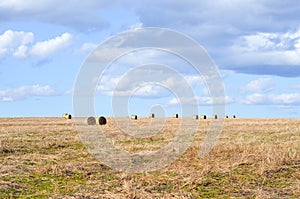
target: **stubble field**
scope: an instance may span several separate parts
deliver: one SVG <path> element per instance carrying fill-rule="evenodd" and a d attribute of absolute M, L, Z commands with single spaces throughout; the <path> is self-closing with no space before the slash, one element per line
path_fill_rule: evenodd
<path fill-rule="evenodd" d="M 198 159 L 198 154 L 201 149 L 201 145 L 211 120 L 199 120 L 199 129 L 192 145 L 183 156 L 164 169 L 152 172 L 140 173 L 127 173 L 114 170 L 102 164 L 90 154 L 79 138 L 74 121 L 60 118 L 1 118 L 0 123 L 0 198 L 300 198 L 300 119 L 225 119 L 223 131 L 216 147 L 206 156 Z M 156 150 L 163 144 L 167 143 L 173 137 L 172 130 L 181 119 L 168 119 L 163 130 L 150 139 L 129 139 L 125 137 L 118 139 L 116 127 L 112 119 L 108 117 L 108 124 L 103 127 L 107 134 L 114 134 L 115 141 L 119 146 L 132 153 L 144 150 Z M 145 119 L 138 119 L 137 123 L 143 124 Z"/>

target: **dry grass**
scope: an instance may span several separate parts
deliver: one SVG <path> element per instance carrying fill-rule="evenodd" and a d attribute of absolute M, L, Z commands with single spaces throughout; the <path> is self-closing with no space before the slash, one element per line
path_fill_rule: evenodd
<path fill-rule="evenodd" d="M 294 119 L 226 119 L 224 128 L 218 144 L 209 155 L 201 159 L 197 158 L 203 138 L 211 120 L 199 120 L 199 131 L 194 143 L 184 155 L 165 169 L 154 172 L 137 174 L 117 172 L 101 164 L 91 155 L 79 140 L 73 120 L 64 120 L 60 118 L 19 118 L 17 119 L 0 119 L 0 198 L 154 198 L 299 198 L 300 194 L 300 120 Z M 116 144 L 131 152 L 147 150 L 156 150 L 174 135 L 174 130 L 180 119 L 169 119 L 161 132 L 149 139 L 134 139 L 121 133 L 109 117 L 108 124 L 103 127 L 107 135 L 115 139 Z M 140 125 L 147 125 L 147 119 L 139 119 L 135 121 Z"/>

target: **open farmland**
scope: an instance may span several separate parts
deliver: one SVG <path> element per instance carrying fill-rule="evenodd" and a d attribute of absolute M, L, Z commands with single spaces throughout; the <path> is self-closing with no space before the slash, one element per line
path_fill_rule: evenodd
<path fill-rule="evenodd" d="M 65 120 L 61 118 L 19 118 L 9 119 L 1 118 L 0 123 L 0 198 L 138 198 L 300 198 L 300 119 L 225 119 L 224 127 L 217 146 L 206 156 L 200 159 L 196 157 L 200 150 L 202 141 L 211 120 L 199 120 L 199 128 L 194 143 L 181 158 L 162 170 L 146 173 L 126 173 L 114 170 L 102 164 L 90 154 L 80 140 L 73 120 Z M 167 143 L 172 136 L 172 130 L 180 119 L 171 118 L 167 120 L 165 128 L 151 139 L 135 139 L 131 140 L 124 137 L 120 140 L 114 135 L 115 142 L 126 150 L 132 152 L 144 150 L 157 150 L 160 144 Z M 118 129 L 109 117 L 108 124 L 103 127 L 107 134 L 116 134 Z M 144 124 L 147 119 L 137 119 L 137 123 Z"/>

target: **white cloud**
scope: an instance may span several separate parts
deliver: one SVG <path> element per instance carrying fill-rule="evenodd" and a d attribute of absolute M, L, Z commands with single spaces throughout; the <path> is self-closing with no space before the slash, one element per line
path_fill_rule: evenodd
<path fill-rule="evenodd" d="M 300 50 L 299 46 L 300 34 L 300 28 L 296 31 L 292 31 L 281 33 L 264 33 L 260 32 L 252 35 L 243 36 L 237 39 L 236 44 L 231 47 L 232 51 L 231 52 L 233 56 L 231 57 L 231 61 L 240 65 L 247 65 L 251 64 L 260 65 L 300 65 Z"/>
<path fill-rule="evenodd" d="M 242 36 L 241 38 L 242 42 L 242 49 L 244 46 L 244 50 L 247 51 L 256 51 L 261 49 L 265 50 L 270 49 L 275 49 L 279 47 L 283 48 L 284 47 L 284 43 L 283 42 L 279 42 L 275 43 L 275 38 L 276 40 L 279 36 L 273 33 L 258 33 L 254 35 L 250 35 Z"/>
<path fill-rule="evenodd" d="M 177 93 L 184 95 L 189 92 L 190 89 L 198 89 L 199 91 L 199 86 L 204 87 L 205 85 L 201 77 L 196 75 L 182 75 L 180 79 L 177 73 L 175 77 L 174 74 L 170 74 L 162 68 L 159 70 L 156 69 L 158 68 L 148 69 L 149 70 L 135 69 L 129 74 L 124 73 L 124 76 L 114 76 L 113 73 L 107 73 L 102 76 L 100 82 L 98 83 L 97 90 L 101 93 L 109 96 L 113 95 L 118 96 L 128 96 L 133 95 L 137 97 L 159 98 L 169 96 L 172 92 Z"/>
<path fill-rule="evenodd" d="M 204 85 L 205 83 L 205 81 L 202 76 L 198 75 L 186 75 L 184 76 L 186 80 L 189 84 L 193 86 L 200 85 Z"/>
<path fill-rule="evenodd" d="M 11 97 L 3 97 L 2 100 L 4 102 L 11 102 L 15 100 Z"/>
<path fill-rule="evenodd" d="M 140 88 L 135 90 L 134 95 L 135 96 L 145 97 L 158 96 L 160 92 L 160 87 L 158 86 L 153 85 L 149 84 L 144 86 L 143 86 Z"/>
<path fill-rule="evenodd" d="M 98 91 L 103 94 L 109 96 L 133 96 L 143 98 L 157 98 L 164 97 L 169 94 L 169 92 L 159 85 L 151 82 L 139 84 L 134 84 L 134 82 L 127 82 L 129 83 L 123 86 L 117 86 L 119 82 L 120 80 L 121 82 L 121 77 L 110 78 L 106 76 L 104 76 L 101 82 L 97 87 L 97 91 Z M 123 78 L 122 82 L 126 81 Z"/>
<path fill-rule="evenodd" d="M 8 54 L 12 54 L 17 57 L 23 57 L 24 54 L 27 49 L 26 45 L 33 43 L 34 39 L 34 36 L 32 32 L 15 31 L 11 30 L 7 30 L 1 35 L 0 36 L 0 58 Z"/>
<path fill-rule="evenodd" d="M 169 94 L 164 88 L 158 85 L 152 84 L 147 84 L 143 85 L 139 85 L 141 86 L 137 88 L 132 88 L 129 90 L 119 90 L 109 91 L 105 93 L 109 95 L 120 96 L 127 96 L 143 98 L 159 98 L 164 97 Z"/>
<path fill-rule="evenodd" d="M 300 93 L 292 93 L 288 94 L 282 94 L 274 96 L 273 100 L 275 103 L 282 104 L 300 104 Z"/>
<path fill-rule="evenodd" d="M 80 53 L 90 52 L 95 49 L 97 49 L 95 48 L 99 45 L 98 44 L 92 43 L 83 43 L 85 44 L 81 44 L 83 45 L 76 51 Z"/>
<path fill-rule="evenodd" d="M 241 91 L 244 92 L 267 92 L 273 90 L 275 85 L 274 84 L 273 80 L 270 78 L 259 78 L 261 79 L 257 79 L 250 82 L 245 86 L 243 87 L 241 87 Z"/>
<path fill-rule="evenodd" d="M 241 103 L 249 105 L 300 105 L 300 94 L 298 93 L 286 93 L 277 95 L 273 94 L 262 94 L 256 93 L 246 97 L 246 99 L 241 101 Z"/>
<path fill-rule="evenodd" d="M 58 95 L 58 94 L 54 89 L 47 85 L 45 86 L 35 85 L 31 85 L 33 86 L 24 86 L 16 88 L 0 90 L 0 101 L 9 102 L 18 100 L 22 100 L 32 96 L 51 96 Z"/>
<path fill-rule="evenodd" d="M 72 43 L 72 35 L 69 33 L 65 33 L 60 36 L 57 36 L 56 38 L 41 42 L 37 42 L 32 48 L 29 53 L 33 56 L 46 57 L 68 46 Z"/>
<path fill-rule="evenodd" d="M 177 1 L 167 0 L 163 1 L 155 0 L 146 0 L 141 3 L 136 4 L 136 12 L 142 24 L 147 27 L 151 26 L 171 28 L 184 33 L 192 37 L 207 49 L 209 53 L 222 69 L 228 69 L 236 71 L 240 73 L 257 74 L 269 74 L 283 76 L 300 76 L 300 53 L 299 30 L 295 30 L 299 25 L 299 21 L 297 17 L 300 10 L 299 4 L 292 0 L 282 1 L 277 1 L 267 0 L 261 1 L 257 0 L 233 1 L 226 0 L 204 1 L 193 0 L 181 1 Z M 290 67 L 295 65 L 295 68 Z M 157 18 L 152 16 L 159 16 Z"/>
<path fill-rule="evenodd" d="M 27 56 L 28 48 L 28 47 L 24 45 L 20 45 L 22 46 L 19 46 L 13 54 L 13 56 L 17 57 L 18 58 L 25 58 Z"/>
<path fill-rule="evenodd" d="M 0 58 L 7 56 L 13 56 L 17 58 L 26 58 L 29 56 L 36 57 L 40 57 L 44 58 L 51 55 L 64 48 L 68 46 L 72 43 L 72 35 L 69 33 L 65 33 L 52 39 L 47 40 L 34 43 L 34 33 L 30 32 L 7 30 L 0 36 Z"/>
<path fill-rule="evenodd" d="M 169 106 L 173 106 L 182 104 L 197 105 L 198 101 L 198 98 L 196 97 L 192 97 L 194 98 L 173 98 L 165 105 Z"/>
<path fill-rule="evenodd" d="M 184 104 L 193 105 L 213 105 L 226 104 L 230 104 L 234 102 L 234 101 L 231 97 L 227 96 L 223 97 L 216 97 L 213 99 L 212 97 L 206 96 L 196 96 L 192 98 L 173 98 L 166 104 L 169 106 L 179 105 L 180 103 Z"/>
<path fill-rule="evenodd" d="M 108 21 L 114 22 L 110 14 L 106 15 L 109 7 L 109 14 L 121 9 L 131 19 L 132 15 L 137 16 L 131 27 L 126 24 L 133 21 L 124 19 L 119 22 L 124 26 L 130 28 L 135 28 L 143 26 L 148 27 L 161 27 L 170 28 L 185 33 L 198 41 L 204 46 L 223 69 L 233 69 L 240 72 L 247 73 L 257 72 L 257 68 L 245 69 L 245 65 L 251 66 L 255 65 L 299 65 L 300 61 L 299 51 L 300 47 L 299 36 L 299 31 L 290 31 L 299 26 L 299 21 L 297 17 L 300 10 L 297 1 L 288 0 L 283 2 L 267 0 L 262 1 L 256 0 L 234 1 L 234 2 L 227 0 L 205 1 L 189 0 L 185 1 L 159 0 L 148 0 L 136 2 L 124 2 L 119 0 L 105 1 L 99 1 L 95 0 L 85 1 L 73 0 L 70 7 L 70 1 L 64 2 L 57 0 L 45 0 L 41 2 L 37 2 L 33 0 L 29 0 L 25 3 L 21 0 L 13 0 L 0 2 L 0 20 L 11 21 L 37 21 L 42 23 L 66 26 L 82 31 L 102 30 L 109 27 Z M 274 70 L 274 74 L 283 74 L 282 70 L 289 70 L 281 66 Z M 258 73 L 268 74 L 269 68 L 265 70 L 261 69 Z M 22 53 L 16 53 L 16 56 L 22 57 Z M 0 49 L 0 55 L 6 52 Z M 230 55 L 230 59 L 226 60 L 228 54 Z M 236 41 L 235 45 L 231 46 L 234 41 Z"/>
<path fill-rule="evenodd" d="M 143 23 L 139 22 L 137 23 L 136 23 L 128 27 L 129 31 L 130 30 L 141 28 L 143 27 Z"/>

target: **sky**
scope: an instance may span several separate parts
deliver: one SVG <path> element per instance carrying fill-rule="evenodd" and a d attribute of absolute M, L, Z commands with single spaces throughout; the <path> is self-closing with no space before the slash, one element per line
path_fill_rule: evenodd
<path fill-rule="evenodd" d="M 221 0 L 207 1 L 189 0 L 185 1 L 173 0 L 145 0 L 141 1 L 127 0 L 113 0 L 109 1 L 99 0 L 80 1 L 76 0 L 46 0 L 42 1 L 30 0 L 0 1 L 0 117 L 55 117 L 67 113 L 73 114 L 73 93 L 77 78 L 82 67 L 98 46 L 119 33 L 151 27 L 172 30 L 191 38 L 204 48 L 218 69 L 225 91 L 225 104 L 226 114 L 246 118 L 258 117 L 265 118 L 300 118 L 300 4 L 293 0 Z M 95 91 L 95 115 L 114 116 L 118 105 L 113 96 L 128 96 L 128 115 L 133 114 L 147 116 L 151 111 L 166 116 L 180 112 L 181 103 L 193 103 L 187 99 L 178 100 L 178 95 L 171 88 L 178 88 L 177 92 L 186 91 L 187 84 L 195 93 L 199 115 L 205 114 L 210 116 L 212 112 L 211 90 L 207 88 L 204 79 L 192 70 L 191 66 L 177 56 L 161 51 L 146 49 L 124 55 L 108 67 L 98 79 Z M 145 82 L 145 77 L 155 77 L 164 77 L 163 84 Z M 155 65 L 135 69 L 128 66 L 150 64 L 155 61 Z M 179 79 L 166 69 L 172 69 L 183 78 Z"/>

